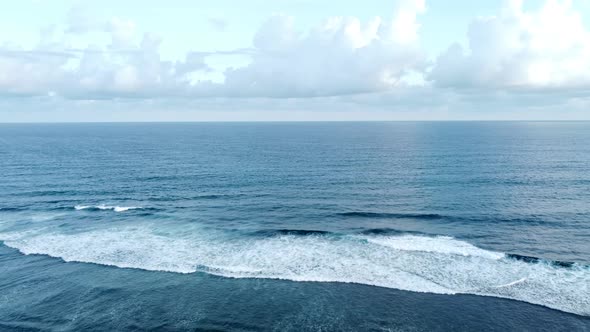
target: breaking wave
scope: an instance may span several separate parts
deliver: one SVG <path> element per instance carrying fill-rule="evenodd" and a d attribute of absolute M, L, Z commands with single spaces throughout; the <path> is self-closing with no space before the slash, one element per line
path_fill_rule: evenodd
<path fill-rule="evenodd" d="M 525 259 L 521 256 L 486 250 L 452 237 L 405 234 L 388 235 L 374 234 L 336 235 L 320 231 L 294 230 L 266 231 L 259 236 L 242 235 L 229 238 L 222 234 L 185 230 L 160 232 L 149 226 L 124 226 L 73 234 L 45 233 L 0 234 L 0 238 L 6 245 L 17 249 L 24 254 L 42 254 L 70 261 L 92 263 L 128 268 L 183 273 L 203 272 L 220 276 L 236 278 L 266 278 L 313 282 L 336 282 L 364 284 L 410 291 L 444 294 L 469 294 L 499 297 L 523 301 L 581 315 L 590 316 L 590 267 L 578 264 L 556 264 L 538 259 Z"/>
<path fill-rule="evenodd" d="M 141 207 L 127 206 L 120 206 L 98 205 L 94 206 L 84 205 L 77 205 L 73 208 L 76 210 L 111 210 L 115 212 L 123 212 L 131 210 L 142 209 Z"/>

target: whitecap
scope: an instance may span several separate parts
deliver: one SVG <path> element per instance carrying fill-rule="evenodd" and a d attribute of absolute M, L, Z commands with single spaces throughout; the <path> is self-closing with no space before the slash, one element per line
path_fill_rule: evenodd
<path fill-rule="evenodd" d="M 115 212 L 123 212 L 131 210 L 140 209 L 142 209 L 142 207 L 130 206 L 116 206 L 104 205 L 102 204 L 100 205 L 93 206 L 89 205 L 77 205 L 73 208 L 76 210 L 85 210 L 89 209 L 104 210 L 111 210 Z"/>
<path fill-rule="evenodd" d="M 286 235 L 263 237 L 226 238 L 203 232 L 167 231 L 165 236 L 152 226 L 116 227 L 73 234 L 50 233 L 38 234 L 25 234 L 21 237 L 10 236 L 4 243 L 26 254 L 43 254 L 69 261 L 94 263 L 127 268 L 184 273 L 202 272 L 233 278 L 267 278 L 299 281 L 356 283 L 411 291 L 444 294 L 469 294 L 507 298 L 527 302 L 582 315 L 590 316 L 590 268 L 578 265 L 566 268 L 544 263 L 531 263 L 511 259 L 502 253 L 481 249 L 467 242 L 449 237 L 431 237 L 411 235 L 358 237 L 354 236 L 306 236 Z"/>
<path fill-rule="evenodd" d="M 448 236 L 439 236 L 433 237 L 409 235 L 403 235 L 401 236 L 375 236 L 366 238 L 369 242 L 399 250 L 410 251 L 417 251 L 457 255 L 468 256 L 475 256 L 493 259 L 501 259 L 505 254 L 486 250 L 479 248 L 467 242 L 457 240 Z"/>

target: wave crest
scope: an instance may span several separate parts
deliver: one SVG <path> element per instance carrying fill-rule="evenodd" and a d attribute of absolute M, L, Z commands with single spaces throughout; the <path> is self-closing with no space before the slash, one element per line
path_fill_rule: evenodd
<path fill-rule="evenodd" d="M 184 228 L 176 233 L 158 232 L 154 227 L 136 227 L 105 228 L 76 234 L 24 234 L 3 239 L 5 244 L 27 254 L 43 254 L 71 261 L 94 263 L 127 268 L 184 273 L 202 272 L 233 278 L 266 278 L 304 281 L 357 283 L 410 291 L 446 294 L 470 294 L 508 298 L 541 305 L 568 312 L 590 316 L 590 267 L 575 264 L 568 268 L 542 262 L 519 260 L 509 255 L 479 248 L 467 242 L 444 236 L 396 235 L 344 235 L 338 236 L 310 231 L 280 230 L 278 236 L 253 237 L 249 236 L 231 237 L 199 231 L 189 232 Z"/>
<path fill-rule="evenodd" d="M 128 206 L 114 206 L 104 205 L 99 205 L 94 206 L 86 205 L 77 205 L 73 208 L 76 210 L 111 210 L 115 212 L 123 212 L 131 210 L 142 209 L 142 207 Z"/>
<path fill-rule="evenodd" d="M 353 212 L 346 212 L 337 214 L 340 216 L 346 217 L 369 218 L 386 219 L 384 218 L 397 219 L 424 219 L 428 220 L 433 219 L 442 219 L 445 217 L 439 214 L 421 213 L 396 213 L 374 212 L 355 211 Z"/>

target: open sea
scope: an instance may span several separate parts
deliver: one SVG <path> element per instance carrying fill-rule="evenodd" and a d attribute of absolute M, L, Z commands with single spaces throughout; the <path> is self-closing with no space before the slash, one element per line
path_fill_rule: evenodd
<path fill-rule="evenodd" d="M 240 123 L 0 124 L 0 331 L 125 331 L 129 330 L 208 331 L 590 331 L 590 122 L 395 122 L 343 123 Z"/>

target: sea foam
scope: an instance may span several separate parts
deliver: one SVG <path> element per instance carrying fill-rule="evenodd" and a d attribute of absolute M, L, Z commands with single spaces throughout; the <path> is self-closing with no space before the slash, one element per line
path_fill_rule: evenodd
<path fill-rule="evenodd" d="M 163 235 L 150 226 L 116 227 L 74 234 L 48 233 L 25 234 L 3 238 L 5 244 L 25 254 L 42 254 L 60 258 L 66 261 L 86 262 L 127 268 L 184 273 L 203 272 L 231 278 L 267 278 L 297 281 L 356 283 L 411 291 L 444 294 L 469 294 L 500 297 L 523 301 L 590 317 L 590 268 L 575 264 L 567 269 L 543 261 L 532 263 L 513 259 L 504 254 L 479 248 L 467 242 L 449 237 L 433 237 L 414 235 L 354 235 L 334 236 L 327 234 L 278 234 L 274 236 L 248 236 L 228 238 L 208 235 L 206 231 Z"/>
<path fill-rule="evenodd" d="M 104 205 L 99 205 L 94 206 L 86 205 L 77 205 L 73 208 L 76 210 L 111 210 L 117 212 L 124 212 L 130 210 L 141 209 L 141 207 L 127 206 L 114 206 Z"/>

